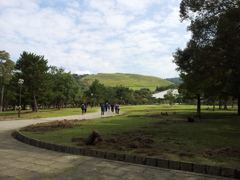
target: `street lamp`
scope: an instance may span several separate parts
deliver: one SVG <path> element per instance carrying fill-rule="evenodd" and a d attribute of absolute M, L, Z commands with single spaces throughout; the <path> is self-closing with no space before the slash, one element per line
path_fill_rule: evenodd
<path fill-rule="evenodd" d="M 18 114 L 18 118 L 20 118 L 21 108 L 21 97 L 22 85 L 24 82 L 24 80 L 23 79 L 19 79 L 18 82 L 18 83 L 20 86 L 20 90 L 19 99 L 19 103 Z"/>
<path fill-rule="evenodd" d="M 93 99 L 93 105 L 95 108 L 95 99 L 93 97 L 94 94 L 92 92 L 91 95 Z"/>

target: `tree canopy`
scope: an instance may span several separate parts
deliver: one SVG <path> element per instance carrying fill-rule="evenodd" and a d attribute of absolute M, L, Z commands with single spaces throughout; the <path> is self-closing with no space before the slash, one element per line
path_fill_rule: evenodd
<path fill-rule="evenodd" d="M 14 66 L 14 62 L 10 59 L 10 56 L 8 52 L 4 51 L 0 51 L 0 83 L 1 89 L 0 108 L 0 112 L 2 112 L 3 102 L 4 91 L 4 87 L 8 84 L 13 75 Z"/>
<path fill-rule="evenodd" d="M 29 53 L 24 51 L 20 56 L 16 63 L 16 69 L 21 71 L 21 74 L 19 73 L 20 78 L 24 79 L 24 87 L 27 87 L 30 94 L 30 98 L 31 96 L 33 101 L 34 107 L 34 111 L 38 112 L 37 97 L 37 95 L 41 92 L 45 91 L 48 87 L 49 79 L 47 73 L 49 68 L 47 64 L 49 62 L 48 61 L 44 59 L 44 56 L 40 56 L 33 53 Z"/>
<path fill-rule="evenodd" d="M 63 67 L 59 68 L 54 66 L 47 66 L 48 61 L 43 57 L 45 56 L 38 55 L 24 51 L 20 56 L 15 65 L 9 58 L 9 54 L 5 51 L 1 51 L 0 62 L 0 84 L 3 92 L 3 86 L 4 84 L 6 88 L 4 99 L 3 109 L 7 110 L 9 107 L 16 110 L 16 104 L 21 104 L 24 110 L 29 107 L 34 111 L 38 112 L 40 108 L 56 108 L 79 107 L 80 103 L 85 103 L 97 105 L 100 103 L 109 103 L 132 104 L 141 104 L 153 102 L 154 100 L 151 96 L 151 92 L 147 89 L 143 89 L 135 91 L 123 86 L 109 87 L 102 84 L 96 79 L 88 89 L 79 80 L 80 75 L 73 74 L 65 72 Z M 24 79 L 24 83 L 20 87 L 20 92 L 18 81 L 20 79 Z M 2 97 L 4 96 L 2 91 L 1 93 Z M 6 75 L 8 71 L 9 76 Z M 13 70 L 15 66 L 16 70 Z"/>
<path fill-rule="evenodd" d="M 180 71 L 184 86 L 187 90 L 196 94 L 201 93 L 210 95 L 217 94 L 223 94 L 232 96 L 238 98 L 238 113 L 240 116 L 240 58 L 240 1 L 236 0 L 182 0 L 180 7 L 180 16 L 182 21 L 189 20 L 192 22 L 187 29 L 192 32 L 192 36 L 185 49 L 178 49 L 174 54 L 174 61 L 178 66 L 177 70 Z"/>

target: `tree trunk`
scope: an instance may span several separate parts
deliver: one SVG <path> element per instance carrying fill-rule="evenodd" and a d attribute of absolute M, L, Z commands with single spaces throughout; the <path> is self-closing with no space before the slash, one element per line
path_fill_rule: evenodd
<path fill-rule="evenodd" d="M 219 109 L 222 109 L 222 99 L 220 97 L 219 102 Z"/>
<path fill-rule="evenodd" d="M 238 97 L 238 116 L 240 116 L 240 97 Z"/>
<path fill-rule="evenodd" d="M 201 117 L 201 105 L 200 94 L 197 94 L 197 116 L 200 117 Z"/>
<path fill-rule="evenodd" d="M 227 110 L 227 105 L 228 97 L 224 99 L 224 110 Z"/>
<path fill-rule="evenodd" d="M 3 111 L 7 111 L 8 109 L 8 102 L 4 102 Z"/>
<path fill-rule="evenodd" d="M 213 111 L 215 111 L 215 100 L 213 100 Z"/>
<path fill-rule="evenodd" d="M 35 108 L 34 103 L 31 103 L 31 107 L 33 112 L 35 111 Z"/>
<path fill-rule="evenodd" d="M 58 100 L 57 105 L 57 109 L 60 110 L 60 100 Z"/>
<path fill-rule="evenodd" d="M 35 112 L 39 112 L 36 99 L 35 92 L 33 94 L 34 105 L 35 109 L 34 107 L 35 111 Z"/>
<path fill-rule="evenodd" d="M 1 90 L 1 97 L 0 108 L 0 112 L 2 112 L 3 108 L 3 103 L 4 89 L 4 85 L 2 85 Z"/>
<path fill-rule="evenodd" d="M 227 102 L 225 100 L 224 105 L 224 110 L 227 110 Z"/>

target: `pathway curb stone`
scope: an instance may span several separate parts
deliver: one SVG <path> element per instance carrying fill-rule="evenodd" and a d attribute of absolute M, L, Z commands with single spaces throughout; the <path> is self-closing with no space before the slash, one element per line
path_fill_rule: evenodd
<path fill-rule="evenodd" d="M 68 146 L 59 145 L 57 144 L 53 144 L 46 142 L 30 138 L 24 135 L 18 130 L 17 130 L 12 133 L 13 137 L 20 141 L 33 146 L 50 150 L 78 155 L 88 156 L 117 161 L 132 163 L 157 167 L 175 170 L 179 170 L 184 171 L 205 174 L 215 176 L 220 176 L 230 178 L 240 179 L 240 170 L 226 167 L 214 166 L 198 164 L 193 163 L 181 162 L 169 160 L 141 156 L 135 155 L 130 155 L 126 154 L 95 150 Z"/>

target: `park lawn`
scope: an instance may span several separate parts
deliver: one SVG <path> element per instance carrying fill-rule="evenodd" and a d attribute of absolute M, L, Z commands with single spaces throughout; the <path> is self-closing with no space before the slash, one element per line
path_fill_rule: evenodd
<path fill-rule="evenodd" d="M 240 117 L 236 115 L 236 109 L 222 110 L 218 110 L 214 112 L 206 109 L 206 107 L 202 106 L 202 118 L 193 123 L 188 123 L 185 116 L 196 114 L 196 106 L 190 106 L 176 105 L 172 106 L 166 105 L 158 105 L 156 106 L 127 106 L 122 108 L 123 113 L 119 116 L 105 118 L 101 118 L 80 122 L 81 125 L 71 128 L 45 132 L 38 132 L 36 133 L 25 131 L 23 133 L 34 138 L 45 141 L 59 144 L 98 149 L 102 150 L 106 149 L 111 151 L 142 155 L 174 160 L 198 163 L 203 164 L 224 166 L 240 169 L 240 132 L 239 128 L 240 122 Z M 104 142 L 94 146 L 85 146 L 83 140 L 88 137 L 91 132 L 96 129 L 104 140 Z M 72 142 L 72 138 L 79 138 L 80 142 Z M 161 115 L 161 112 L 170 114 L 166 116 Z"/>
<path fill-rule="evenodd" d="M 78 115 L 82 113 L 82 112 L 81 108 L 63 108 L 59 110 L 57 109 L 39 109 L 39 112 L 34 112 L 31 110 L 22 110 L 21 112 L 21 116 L 22 117 L 18 118 L 18 111 L 5 111 L 1 113 L 0 114 L 0 120 L 16 119 L 20 119 L 31 118 L 29 119 L 40 118 L 57 117 L 73 115 Z M 100 108 L 96 107 L 90 108 L 90 106 L 87 110 L 87 113 L 91 113 L 95 112 Z"/>

